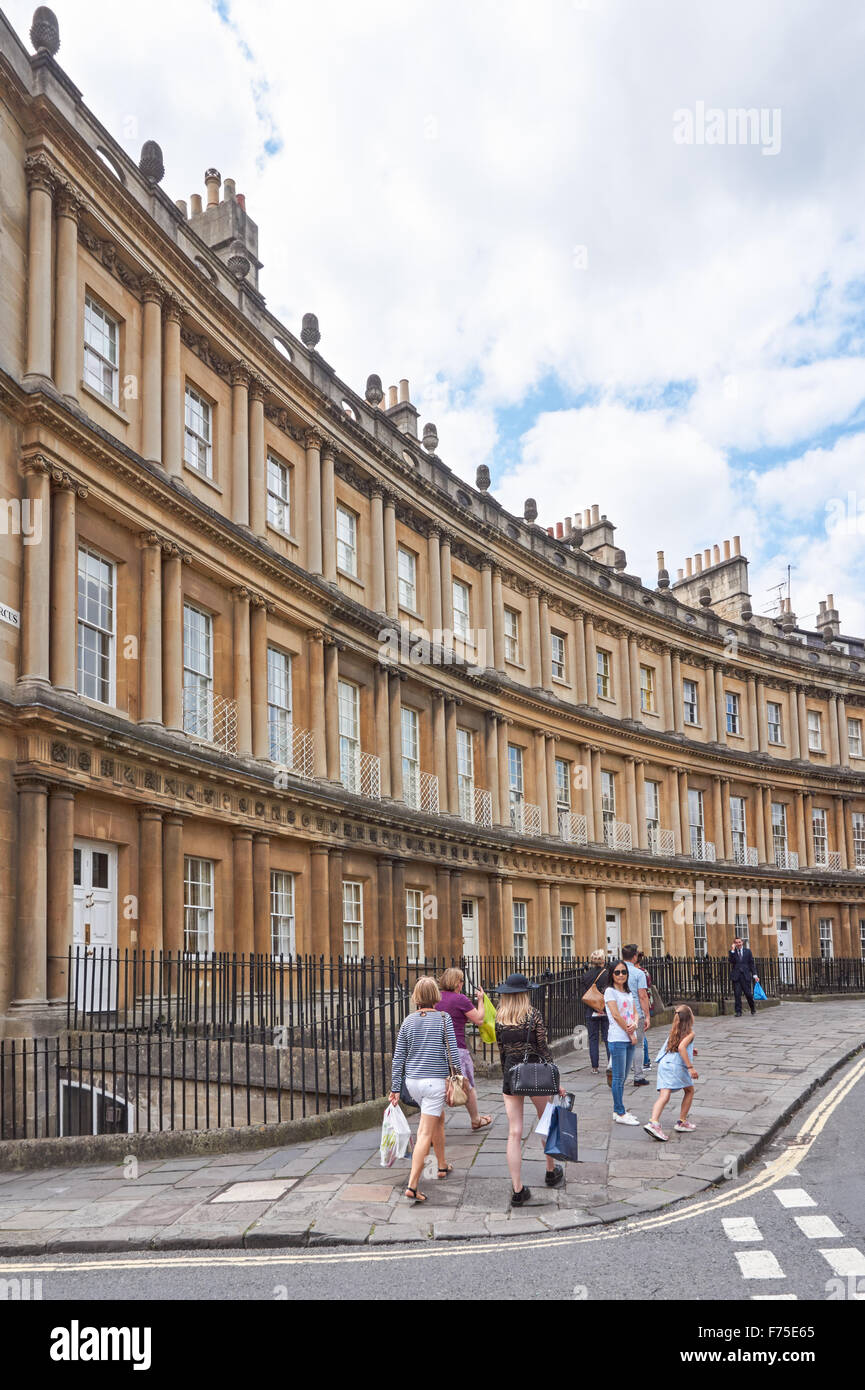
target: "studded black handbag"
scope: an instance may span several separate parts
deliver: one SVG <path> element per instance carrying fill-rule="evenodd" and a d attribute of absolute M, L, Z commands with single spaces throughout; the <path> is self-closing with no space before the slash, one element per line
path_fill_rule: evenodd
<path fill-rule="evenodd" d="M 559 1069 L 551 1062 L 542 1061 L 532 1062 L 528 1060 L 533 1019 L 531 1013 L 528 1020 L 525 1051 L 523 1060 L 509 1069 L 508 1076 L 511 1094 L 516 1095 L 542 1096 L 558 1094 L 560 1086 Z"/>

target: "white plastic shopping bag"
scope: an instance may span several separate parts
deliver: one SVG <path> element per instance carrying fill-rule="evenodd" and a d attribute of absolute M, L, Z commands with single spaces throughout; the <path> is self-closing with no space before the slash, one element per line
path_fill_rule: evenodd
<path fill-rule="evenodd" d="M 399 1107 L 389 1104 L 384 1114 L 381 1133 L 380 1152 L 381 1166 L 391 1167 L 398 1157 L 403 1159 L 411 1143 L 411 1133 L 408 1123 Z"/>
<path fill-rule="evenodd" d="M 554 1107 L 553 1102 L 548 1102 L 545 1107 L 544 1111 L 536 1127 L 535 1132 L 545 1138 L 548 1137 L 552 1114 Z"/>

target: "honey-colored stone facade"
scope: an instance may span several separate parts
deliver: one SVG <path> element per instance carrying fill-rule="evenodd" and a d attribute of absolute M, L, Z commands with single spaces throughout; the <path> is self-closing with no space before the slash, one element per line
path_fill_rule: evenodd
<path fill-rule="evenodd" d="M 314 323 L 298 339 L 270 315 L 257 285 L 257 233 L 231 183 L 211 170 L 204 207 L 177 205 L 106 136 L 50 53 L 31 55 L 0 18 L 3 117 L 0 158 L 4 226 L 0 355 L 0 462 L 5 530 L 0 548 L 0 850 L 0 1033 L 61 1026 L 68 945 L 90 941 L 99 909 L 103 944 L 129 949 L 265 952 L 288 940 L 301 953 L 431 954 L 476 953 L 584 954 L 609 939 L 692 956 L 696 926 L 675 907 L 688 890 L 777 894 L 789 952 L 860 956 L 865 928 L 865 766 L 855 724 L 865 720 L 865 667 L 843 641 L 821 643 L 736 613 L 744 558 L 707 555 L 706 574 L 650 589 L 624 570 L 608 521 L 589 510 L 581 542 L 506 513 L 489 493 L 462 482 L 438 456 L 434 430 L 421 441 L 406 382 L 379 401 L 374 378 L 363 395 L 341 382 L 317 349 Z M 91 562 L 103 576 L 102 609 L 78 613 L 79 569 Z M 726 952 L 735 929 L 709 912 L 696 949 Z M 750 915 L 754 953 L 778 952 L 777 930 Z M 97 644 L 101 699 L 81 677 L 82 646 Z M 209 441 L 189 437 L 186 414 L 196 399 L 207 405 Z M 268 493 L 269 457 L 285 471 L 288 513 Z M 93 355 L 92 315 L 108 327 L 101 364 Z M 223 246 L 222 226 L 247 236 Z M 646 817 L 655 784 L 658 817 Z"/>

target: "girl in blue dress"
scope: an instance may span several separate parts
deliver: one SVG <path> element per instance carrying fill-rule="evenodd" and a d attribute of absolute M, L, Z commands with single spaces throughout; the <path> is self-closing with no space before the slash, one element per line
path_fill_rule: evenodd
<path fill-rule="evenodd" d="M 665 1044 L 658 1055 L 657 1089 L 658 1095 L 650 1121 L 643 1127 L 657 1140 L 666 1142 L 668 1137 L 659 1124 L 662 1113 L 674 1091 L 683 1090 L 680 1116 L 674 1127 L 677 1132 L 691 1132 L 697 1127 L 687 1119 L 694 1096 L 694 1083 L 699 1077 L 693 1065 L 693 1058 L 698 1054 L 694 1042 L 695 1037 L 693 1012 L 687 1005 L 679 1005 L 676 1010 L 672 1028 Z"/>

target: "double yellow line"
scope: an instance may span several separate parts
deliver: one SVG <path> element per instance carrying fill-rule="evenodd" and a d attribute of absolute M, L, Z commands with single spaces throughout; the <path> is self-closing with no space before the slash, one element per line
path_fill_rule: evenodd
<path fill-rule="evenodd" d="M 367 1246 L 358 1251 L 336 1252 L 303 1250 L 287 1254 L 253 1254 L 234 1252 L 189 1255 L 143 1254 L 133 1258 L 87 1260 L 73 1263 L 37 1261 L 0 1264 L 0 1276 L 26 1273 L 43 1274 L 153 1269 L 176 1269 L 229 1267 L 242 1269 L 311 1264 L 369 1264 L 387 1261 L 478 1257 L 515 1249 L 542 1249 L 624 1238 L 678 1224 L 757 1195 L 783 1180 L 802 1162 L 836 1110 L 865 1074 L 865 1057 L 861 1058 L 806 1118 L 791 1145 L 762 1172 L 738 1188 L 693 1203 L 682 1209 L 570 1234 L 556 1233 L 516 1240 L 499 1238 L 465 1244 L 433 1243 L 402 1251 L 388 1250 Z"/>

